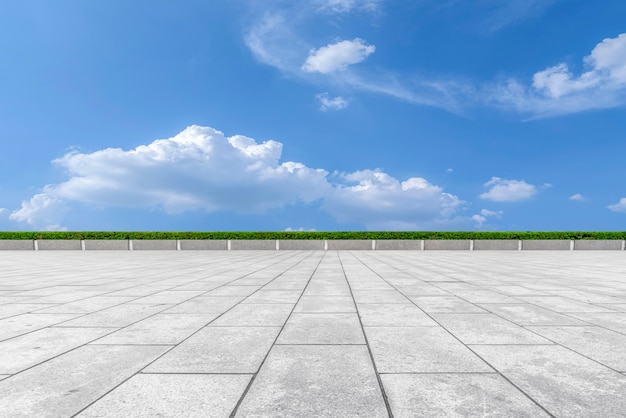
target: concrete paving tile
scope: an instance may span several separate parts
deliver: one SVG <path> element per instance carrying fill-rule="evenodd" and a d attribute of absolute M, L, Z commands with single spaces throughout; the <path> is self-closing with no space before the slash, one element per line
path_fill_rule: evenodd
<path fill-rule="evenodd" d="M 76 416 L 81 418 L 94 417 L 211 417 L 217 418 L 228 417 L 233 410 L 253 375 L 188 375 L 166 374 L 137 374 Z"/>
<path fill-rule="evenodd" d="M 14 374 L 87 343 L 111 332 L 110 328 L 45 328 L 0 343 L 0 374 Z"/>
<path fill-rule="evenodd" d="M 182 290 L 169 290 L 165 291 L 159 292 L 158 293 L 133 300 L 131 303 L 136 304 L 176 304 L 181 303 L 188 300 L 205 293 L 205 291 L 199 290 L 188 291 Z"/>
<path fill-rule="evenodd" d="M 172 307 L 163 312 L 165 313 L 188 314 L 207 314 L 214 313 L 221 314 L 225 312 L 241 301 L 245 296 L 228 296 L 206 297 L 203 296 L 195 298 Z"/>
<path fill-rule="evenodd" d="M 432 313 L 433 318 L 465 344 L 551 344 L 551 342 L 518 325 L 512 323 L 493 314 L 487 313 L 458 314 L 446 313 Z"/>
<path fill-rule="evenodd" d="M 7 378 L 11 376 L 12 375 L 1 375 L 0 373 L 0 381 Z"/>
<path fill-rule="evenodd" d="M 450 292 L 432 285 L 426 284 L 420 285 L 399 285 L 395 287 L 401 293 L 408 297 L 415 296 L 449 296 Z"/>
<path fill-rule="evenodd" d="M 626 335 L 626 313 L 617 312 L 602 313 L 571 313 L 570 315 L 585 322 L 612 330 Z"/>
<path fill-rule="evenodd" d="M 358 279 L 350 278 L 348 280 L 353 291 L 370 290 L 384 290 L 391 291 L 396 290 L 390 284 L 383 281 L 379 279 L 375 280 L 363 280 L 360 276 Z"/>
<path fill-rule="evenodd" d="M 274 346 L 238 410 L 236 417 L 358 417 L 388 417 L 382 395 L 367 350 L 366 346 Z"/>
<path fill-rule="evenodd" d="M 291 312 L 293 308 L 293 304 L 239 304 L 210 324 L 210 326 L 283 326 Z"/>
<path fill-rule="evenodd" d="M 597 304 L 600 303 L 626 303 L 626 298 L 619 298 L 614 296 L 610 296 L 604 295 L 589 291 L 577 290 L 553 290 L 548 293 L 558 296 L 561 296 L 570 299 L 585 303 Z"/>
<path fill-rule="evenodd" d="M 587 303 L 585 303 L 559 296 L 521 296 L 517 298 L 521 301 L 538 305 L 560 313 L 571 312 L 610 312 L 609 309 Z"/>
<path fill-rule="evenodd" d="M 303 313 L 294 313 L 289 319 L 277 341 L 277 344 L 365 344 L 365 340 L 356 313 L 321 313 L 317 314 Z"/>
<path fill-rule="evenodd" d="M 498 346 L 478 345 L 471 348 L 513 383 L 555 416 L 570 417 L 623 417 L 626 409 L 626 376 L 611 370 L 595 362 L 558 345 L 504 345 Z"/>
<path fill-rule="evenodd" d="M 291 290 L 298 291 L 302 292 L 307 285 L 307 281 L 282 281 L 274 280 L 274 281 L 264 286 L 262 290 Z"/>
<path fill-rule="evenodd" d="M 96 296 L 76 301 L 57 305 L 38 311 L 38 313 L 70 313 L 85 314 L 94 312 L 134 300 L 137 297 L 129 297 L 115 296 L 111 297 L 107 296 Z"/>
<path fill-rule="evenodd" d="M 548 293 L 543 291 L 531 289 L 524 286 L 518 285 L 501 285 L 497 284 L 489 287 L 494 291 L 505 295 L 514 296 L 536 296 L 549 295 Z"/>
<path fill-rule="evenodd" d="M 385 326 L 389 327 L 398 326 L 440 326 L 420 309 L 412 304 L 358 304 L 358 310 L 363 326 Z"/>
<path fill-rule="evenodd" d="M 519 325 L 545 325 L 564 326 L 585 325 L 584 322 L 563 314 L 558 313 L 542 307 L 527 303 L 520 303 L 516 304 L 480 304 L 480 306 L 486 310 L 494 313 Z"/>
<path fill-rule="evenodd" d="M 474 290 L 472 291 L 455 291 L 454 294 L 472 303 L 512 303 L 519 302 L 518 300 L 512 297 L 498 293 L 498 292 L 487 290 Z"/>
<path fill-rule="evenodd" d="M 626 371 L 626 335 L 605 329 L 593 326 L 581 327 L 541 327 L 536 326 L 527 328 L 562 345 L 618 371 L 622 372 Z"/>
<path fill-rule="evenodd" d="M 408 298 L 412 301 L 424 311 L 428 313 L 434 313 L 438 312 L 443 313 L 484 313 L 485 310 L 476 305 L 455 296 L 451 295 L 449 296 L 411 296 Z"/>
<path fill-rule="evenodd" d="M 161 291 L 167 290 L 171 288 L 171 286 L 151 285 L 140 285 L 132 287 L 113 292 L 107 294 L 108 297 L 115 296 L 128 296 L 141 297 L 151 295 Z"/>
<path fill-rule="evenodd" d="M 595 305 L 597 305 L 617 312 L 626 312 L 626 303 L 617 304 L 613 303 L 609 304 L 599 303 Z"/>
<path fill-rule="evenodd" d="M 550 417 L 547 413 L 529 399 L 525 395 L 499 375 L 495 374 L 383 374 L 381 377 L 394 417 L 456 417 L 460 418 L 471 417 Z"/>
<path fill-rule="evenodd" d="M 62 323 L 75 318 L 80 315 L 74 314 L 47 314 L 27 313 L 3 319 L 0 320 L 0 341 L 15 337 L 53 325 Z"/>
<path fill-rule="evenodd" d="M 329 284 L 309 283 L 309 284 L 302 295 L 309 296 L 350 296 L 350 289 L 347 283 L 343 278 L 343 283 L 339 284 L 335 283 Z"/>
<path fill-rule="evenodd" d="M 294 313 L 356 313 L 356 308 L 351 296 L 308 296 L 304 295 L 300 299 L 294 310 Z"/>
<path fill-rule="evenodd" d="M 356 289 L 353 293 L 354 299 L 357 304 L 376 303 L 378 304 L 383 303 L 411 303 L 409 299 L 396 290 L 388 291 L 370 290 L 366 290 L 356 291 Z"/>
<path fill-rule="evenodd" d="M 261 289 L 256 292 L 241 302 L 244 303 L 253 303 L 257 304 L 276 303 L 284 303 L 295 304 L 302 293 L 301 291 L 283 290 L 265 290 Z"/>
<path fill-rule="evenodd" d="M 149 366 L 144 371 L 148 373 L 256 373 L 263 360 L 270 349 L 280 330 L 280 327 L 205 327 Z"/>
<path fill-rule="evenodd" d="M 34 312 L 48 307 L 55 306 L 55 304 L 44 304 L 22 303 L 17 303 L 13 304 L 8 304 L 0 305 L 0 319 L 6 318 L 20 314 Z"/>
<path fill-rule="evenodd" d="M 208 297 L 227 296 L 248 296 L 256 291 L 262 287 L 260 286 L 244 286 L 227 285 L 214 289 L 203 295 Z"/>
<path fill-rule="evenodd" d="M 364 327 L 365 331 L 379 373 L 413 373 L 436 372 L 493 372 L 493 369 L 442 328 L 438 327 Z"/>
<path fill-rule="evenodd" d="M 152 305 L 144 304 L 123 304 L 89 314 L 80 317 L 63 323 L 62 327 L 124 327 L 133 323 L 141 320 L 166 309 L 173 305 L 165 304 L 156 304 Z"/>
<path fill-rule="evenodd" d="M 96 400 L 162 354 L 170 347 L 163 346 L 84 346 L 6 379 L 0 381 L 0 410 L 4 416 L 13 418 L 50 417 L 67 417 L 72 416 Z"/>
<path fill-rule="evenodd" d="M 93 344 L 121 345 L 126 344 L 141 344 L 174 345 L 179 343 L 206 325 L 215 318 L 219 314 L 174 314 L 160 313 L 142 320 L 93 342 Z"/>

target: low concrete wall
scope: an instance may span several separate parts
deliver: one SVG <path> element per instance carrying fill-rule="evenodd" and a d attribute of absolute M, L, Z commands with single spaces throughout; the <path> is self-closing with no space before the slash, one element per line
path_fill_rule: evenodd
<path fill-rule="evenodd" d="M 471 240 L 424 240 L 424 250 L 470 250 Z"/>
<path fill-rule="evenodd" d="M 131 240 L 130 243 L 132 250 L 177 250 L 177 240 Z"/>
<path fill-rule="evenodd" d="M 522 240 L 522 250 L 571 250 L 571 240 Z"/>
<path fill-rule="evenodd" d="M 622 250 L 623 241 L 619 240 L 575 240 L 574 243 L 574 250 Z"/>
<path fill-rule="evenodd" d="M 129 240 L 84 240 L 84 246 L 85 250 L 129 250 Z"/>
<path fill-rule="evenodd" d="M 376 240 L 375 245 L 375 250 L 423 250 L 423 240 Z"/>
<path fill-rule="evenodd" d="M 372 250 L 372 240 L 327 240 L 327 246 L 328 250 Z"/>
<path fill-rule="evenodd" d="M 35 244 L 35 248 L 39 250 L 82 250 L 81 240 L 37 240 Z"/>
<path fill-rule="evenodd" d="M 0 240 L 0 250 L 149 250 L 294 250 L 408 250 L 412 251 L 427 250 L 492 250 L 496 251 L 503 250 L 601 250 L 624 251 L 626 242 L 621 240 L 472 240 L 281 240 L 141 240 Z"/>
<path fill-rule="evenodd" d="M 228 250 L 228 240 L 180 240 L 180 250 Z"/>
<path fill-rule="evenodd" d="M 0 240 L 0 250 L 34 250 L 34 240 Z"/>
<path fill-rule="evenodd" d="M 279 240 L 279 250 L 325 250 L 325 240 Z"/>
<path fill-rule="evenodd" d="M 276 250 L 276 240 L 230 240 L 231 250 Z"/>
<path fill-rule="evenodd" d="M 520 242 L 517 240 L 474 240 L 473 250 L 518 250 Z"/>

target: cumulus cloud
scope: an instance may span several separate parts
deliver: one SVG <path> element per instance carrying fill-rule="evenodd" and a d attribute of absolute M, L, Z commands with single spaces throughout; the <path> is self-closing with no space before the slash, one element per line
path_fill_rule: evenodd
<path fill-rule="evenodd" d="M 379 170 L 365 170 L 330 176 L 326 170 L 310 168 L 299 162 L 281 162 L 282 144 L 272 140 L 259 143 L 253 139 L 242 135 L 227 136 L 211 127 L 191 126 L 171 138 L 157 140 L 130 150 L 109 148 L 89 153 L 71 152 L 53 162 L 66 170 L 69 177 L 68 181 L 47 186 L 11 214 L 11 220 L 26 223 L 37 229 L 61 229 L 61 221 L 73 202 L 99 207 L 158 209 L 170 214 L 193 210 L 226 211 L 242 214 L 249 213 L 260 213 L 300 202 L 307 204 L 319 203 L 323 209 L 341 222 L 361 223 L 370 228 L 393 225 L 393 229 L 411 229 L 453 222 L 456 211 L 463 203 L 455 196 L 421 178 L 410 178 L 402 182 Z"/>
<path fill-rule="evenodd" d="M 330 97 L 328 93 L 320 93 L 316 97 L 320 103 L 320 110 L 324 111 L 333 110 L 339 110 L 343 109 L 348 106 L 348 101 L 340 96 Z"/>
<path fill-rule="evenodd" d="M 302 227 L 297 228 L 295 229 L 291 227 L 288 227 L 284 230 L 288 232 L 294 232 L 292 231 L 299 232 L 314 232 L 317 230 L 313 228 L 309 229 Z"/>
<path fill-rule="evenodd" d="M 348 184 L 338 184 L 331 190 L 324 200 L 322 208 L 330 213 L 340 221 L 364 223 L 368 229 L 418 229 L 427 227 L 436 223 L 438 218 L 449 218 L 465 203 L 454 195 L 444 192 L 442 188 L 432 184 L 422 178 L 416 177 L 401 181 L 379 170 L 363 170 L 338 176 Z"/>
<path fill-rule="evenodd" d="M 346 68 L 351 65 L 361 62 L 375 51 L 375 46 L 366 44 L 361 38 L 356 38 L 350 41 L 346 40 L 315 49 L 311 50 L 309 55 L 301 68 L 304 72 L 318 72 L 324 74 L 332 73 Z"/>
<path fill-rule="evenodd" d="M 586 70 L 578 75 L 574 74 L 566 63 L 559 63 L 534 74 L 531 86 L 526 86 L 515 80 L 508 80 L 504 83 L 497 85 L 491 95 L 492 99 L 506 106 L 511 106 L 520 111 L 533 113 L 536 117 L 553 116 L 589 110 L 622 106 L 626 101 L 626 33 L 623 33 L 614 38 L 607 38 L 597 44 L 588 56 L 584 57 L 583 62 Z"/>
<path fill-rule="evenodd" d="M 525 200 L 534 196 L 537 190 L 536 186 L 527 183 L 523 180 L 508 180 L 497 177 L 493 177 L 483 185 L 489 187 L 491 187 L 489 191 L 480 195 L 480 198 L 500 202 L 508 202 Z"/>
<path fill-rule="evenodd" d="M 46 193 L 35 194 L 29 201 L 23 201 L 20 209 L 13 211 L 9 217 L 10 220 L 18 222 L 25 222 L 35 229 L 52 230 L 67 230 L 61 225 L 61 221 L 69 210 L 64 201 Z"/>
<path fill-rule="evenodd" d="M 582 201 L 586 200 L 584 196 L 580 194 L 577 193 L 577 194 L 572 195 L 568 198 L 569 200 L 578 201 Z"/>
<path fill-rule="evenodd" d="M 626 213 L 626 196 L 625 198 L 621 198 L 617 203 L 607 206 L 607 208 L 614 212 L 621 212 Z"/>

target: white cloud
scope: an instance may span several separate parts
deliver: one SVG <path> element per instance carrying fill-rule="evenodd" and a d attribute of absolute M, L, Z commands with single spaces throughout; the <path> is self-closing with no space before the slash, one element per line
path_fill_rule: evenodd
<path fill-rule="evenodd" d="M 626 213 L 626 196 L 625 198 L 621 198 L 618 202 L 612 205 L 607 206 L 607 208 L 614 212 L 621 212 Z"/>
<path fill-rule="evenodd" d="M 366 44 L 362 39 L 356 38 L 351 41 L 346 40 L 315 49 L 311 50 L 309 55 L 301 68 L 304 72 L 318 72 L 324 74 L 332 73 L 347 68 L 347 66 L 362 62 L 368 56 L 375 51 L 375 46 Z"/>
<path fill-rule="evenodd" d="M 586 200 L 584 196 L 580 194 L 577 193 L 577 194 L 572 195 L 568 198 L 569 200 L 578 201 L 582 201 Z"/>
<path fill-rule="evenodd" d="M 348 101 L 341 96 L 333 97 L 329 97 L 329 93 L 320 93 L 316 97 L 320 103 L 320 110 L 324 111 L 331 110 L 340 110 L 346 108 L 348 105 Z"/>
<path fill-rule="evenodd" d="M 402 182 L 379 170 L 363 170 L 347 174 L 343 174 L 339 177 L 352 185 L 338 184 L 331 190 L 324 200 L 322 208 L 330 213 L 341 222 L 364 223 L 368 229 L 422 229 L 434 224 L 441 218 L 449 219 L 464 203 L 454 195 L 444 192 L 442 188 L 431 184 L 423 178 L 410 178 Z"/>
<path fill-rule="evenodd" d="M 500 202 L 508 202 L 525 200 L 533 197 L 536 193 L 536 186 L 527 183 L 523 180 L 509 180 L 496 177 L 492 177 L 489 181 L 484 184 L 487 187 L 491 186 L 491 189 L 487 192 L 480 195 L 481 198 Z"/>
<path fill-rule="evenodd" d="M 49 185 L 11 214 L 11 221 L 27 223 L 35 228 L 58 229 L 72 202 L 98 207 L 158 209 L 168 213 L 179 213 L 190 210 L 225 211 L 236 213 L 260 213 L 300 202 L 312 204 L 318 201 L 322 208 L 341 222 L 361 223 L 370 228 L 416 229 L 436 225 L 453 225 L 468 220 L 454 215 L 464 202 L 424 179 L 416 177 L 401 181 L 379 170 L 364 170 L 330 177 L 326 170 L 310 168 L 299 162 L 281 162 L 282 144 L 271 140 L 260 143 L 251 138 L 239 135 L 228 137 L 211 127 L 191 126 L 173 137 L 154 141 L 127 151 L 117 148 L 109 148 L 90 153 L 71 152 L 53 162 L 67 170 L 70 179 L 62 183 Z"/>
<path fill-rule="evenodd" d="M 626 32 L 614 38 L 608 38 L 597 44 L 588 56 L 583 59 L 586 70 L 579 75 L 575 75 L 566 63 L 560 63 L 534 74 L 532 85 L 527 87 L 515 80 L 509 80 L 494 87 L 488 99 L 505 106 L 510 106 L 519 111 L 532 113 L 535 117 L 546 117 L 579 112 L 587 110 L 617 107 L 625 104 L 626 78 Z"/>
<path fill-rule="evenodd" d="M 300 228 L 295 229 L 291 227 L 287 227 L 285 230 L 285 231 L 290 232 L 294 231 L 299 232 L 314 232 L 317 230 L 313 228 L 312 229 L 308 229 L 303 227 L 298 227 Z"/>
<path fill-rule="evenodd" d="M 491 217 L 500 218 L 503 212 L 501 211 L 493 211 L 486 209 L 481 209 L 480 214 L 476 214 L 472 216 L 472 220 L 476 222 L 478 227 L 482 227 L 485 222 L 486 222 L 488 217 Z"/>
<path fill-rule="evenodd" d="M 0 215 L 8 211 L 8 209 L 4 208 L 0 208 Z"/>
<path fill-rule="evenodd" d="M 448 173 L 452 173 L 454 170 L 451 168 L 449 168 L 445 171 Z"/>
<path fill-rule="evenodd" d="M 362 10 L 368 12 L 374 12 L 378 11 L 381 0 L 313 0 L 313 4 L 317 9 L 319 11 L 323 12 L 346 13 L 358 10 Z"/>
<path fill-rule="evenodd" d="M 25 222 L 35 229 L 52 230 L 65 230 L 66 228 L 60 225 L 63 218 L 69 210 L 68 206 L 62 200 L 44 193 L 34 195 L 29 201 L 23 201 L 20 209 L 13 211 L 9 217 L 10 220 L 18 222 Z"/>

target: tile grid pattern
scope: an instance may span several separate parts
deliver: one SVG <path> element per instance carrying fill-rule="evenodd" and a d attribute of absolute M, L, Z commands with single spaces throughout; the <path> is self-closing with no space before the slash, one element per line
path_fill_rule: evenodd
<path fill-rule="evenodd" d="M 220 416 L 564 416 L 624 416 L 626 398 L 626 257 L 616 252 L 496 252 L 328 251 L 101 252 L 0 252 L 0 408 L 0 416 Z"/>

